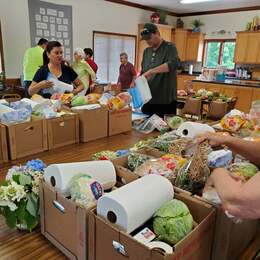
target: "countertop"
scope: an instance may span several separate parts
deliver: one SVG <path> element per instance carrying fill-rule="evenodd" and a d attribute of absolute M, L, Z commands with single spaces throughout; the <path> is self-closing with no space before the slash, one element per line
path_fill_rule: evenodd
<path fill-rule="evenodd" d="M 202 73 L 200 72 L 193 72 L 193 74 L 189 74 L 188 72 L 182 72 L 178 73 L 178 75 L 189 76 L 194 76 L 192 77 L 197 76 L 198 76 Z"/>
<path fill-rule="evenodd" d="M 259 83 L 253 82 L 248 81 L 244 82 L 240 80 L 237 80 L 227 79 L 224 81 L 205 81 L 197 79 L 191 80 L 194 82 L 198 82 L 209 83 L 216 84 L 233 85 L 237 86 L 250 87 L 259 88 L 260 86 L 260 81 Z"/>

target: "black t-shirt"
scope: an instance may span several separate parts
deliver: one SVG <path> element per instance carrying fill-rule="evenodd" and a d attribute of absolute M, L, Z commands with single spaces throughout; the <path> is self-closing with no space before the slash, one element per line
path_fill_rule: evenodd
<path fill-rule="evenodd" d="M 65 65 L 61 65 L 61 76 L 57 79 L 63 82 L 71 85 L 78 76 L 78 74 L 70 67 Z M 37 71 L 33 79 L 34 82 L 38 83 L 44 80 L 47 80 L 48 76 L 50 72 L 48 65 L 44 65 Z M 51 95 L 49 94 L 45 94 L 41 91 L 37 94 L 39 94 L 46 98 L 50 98 Z"/>

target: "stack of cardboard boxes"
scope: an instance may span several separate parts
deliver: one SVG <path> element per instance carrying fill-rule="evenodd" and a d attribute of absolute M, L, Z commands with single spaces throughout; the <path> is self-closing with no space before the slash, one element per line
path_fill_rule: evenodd
<path fill-rule="evenodd" d="M 8 151 L 10 160 L 15 160 L 27 156 L 36 154 L 45 151 L 80 142 L 88 142 L 109 136 L 131 131 L 132 125 L 132 110 L 129 108 L 118 111 L 111 112 L 104 108 L 92 110 L 79 110 L 75 113 L 70 111 L 69 113 L 57 118 L 47 119 L 43 119 L 32 117 L 32 121 L 13 125 L 6 125 L 0 124 L 0 144 L 1 148 L 0 157 L 0 163 L 3 162 L 8 161 Z"/>

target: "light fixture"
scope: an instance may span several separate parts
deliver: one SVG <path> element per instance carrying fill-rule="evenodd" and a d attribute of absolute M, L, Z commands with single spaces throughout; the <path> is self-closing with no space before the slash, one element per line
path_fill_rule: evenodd
<path fill-rule="evenodd" d="M 215 0 L 181 0 L 180 3 L 183 4 L 193 4 L 197 3 L 210 2 L 217 1 Z"/>

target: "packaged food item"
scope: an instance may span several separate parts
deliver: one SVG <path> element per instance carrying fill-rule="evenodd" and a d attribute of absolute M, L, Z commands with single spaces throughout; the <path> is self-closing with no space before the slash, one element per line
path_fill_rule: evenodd
<path fill-rule="evenodd" d="M 95 104 L 99 103 L 99 99 L 101 98 L 101 95 L 96 93 L 91 93 L 92 94 L 88 94 L 86 97 L 85 95 L 86 104 Z"/>
<path fill-rule="evenodd" d="M 147 155 L 138 153 L 130 153 L 128 157 L 128 169 L 132 171 L 134 171 L 145 162 L 151 159 L 155 159 L 153 158 L 155 157 Z"/>
<path fill-rule="evenodd" d="M 256 174 L 259 170 L 254 164 L 247 162 L 238 162 L 240 163 L 235 163 L 230 166 L 229 171 L 236 176 L 240 177 L 242 180 L 246 181 L 248 180 Z"/>
<path fill-rule="evenodd" d="M 92 160 L 112 160 L 118 157 L 117 153 L 116 152 L 105 150 L 107 151 L 103 151 L 93 154 L 92 156 Z"/>

